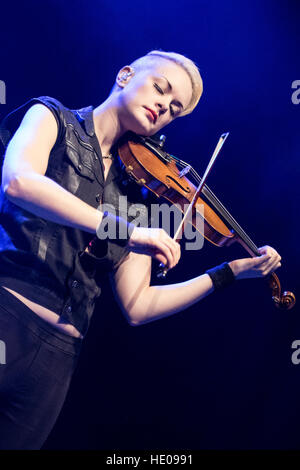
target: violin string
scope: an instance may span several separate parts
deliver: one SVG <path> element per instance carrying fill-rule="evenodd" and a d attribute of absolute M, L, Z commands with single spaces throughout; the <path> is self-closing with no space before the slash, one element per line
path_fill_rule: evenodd
<path fill-rule="evenodd" d="M 236 232 L 255 253 L 259 251 L 254 243 L 238 223 L 228 211 L 225 207 L 217 198 L 211 190 L 206 186 L 203 192 L 208 199 L 219 211 Z M 201 182 L 201 177 L 200 180 Z"/>
<path fill-rule="evenodd" d="M 206 186 L 203 192 L 208 199 L 217 209 L 222 214 L 224 218 L 231 226 L 236 232 L 255 253 L 259 252 L 255 244 L 245 232 L 242 228 L 228 211 L 225 207 L 217 198 L 211 190 Z"/>
<path fill-rule="evenodd" d="M 258 248 L 237 222 L 228 211 L 225 207 L 208 187 L 204 184 L 203 193 L 208 199 L 219 211 L 223 215 L 225 219 L 232 227 L 236 232 L 253 251 L 257 254 L 258 252 Z M 190 166 L 189 172 L 194 176 L 195 180 L 199 183 L 201 182 L 201 178 L 194 168 L 187 163 L 180 159 L 176 157 L 172 156 L 172 157 L 181 167 L 185 167 Z"/>

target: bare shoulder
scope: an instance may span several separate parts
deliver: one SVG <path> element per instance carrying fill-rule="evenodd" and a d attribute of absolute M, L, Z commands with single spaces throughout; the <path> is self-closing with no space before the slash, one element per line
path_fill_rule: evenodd
<path fill-rule="evenodd" d="M 30 107 L 25 114 L 17 130 L 11 140 L 9 145 L 19 143 L 23 143 L 23 146 L 30 144 L 33 145 L 35 141 L 44 144 L 43 147 L 47 146 L 47 148 L 51 150 L 56 140 L 58 133 L 58 125 L 54 115 L 47 106 L 41 103 L 37 103 Z"/>
<path fill-rule="evenodd" d="M 18 128 L 9 143 L 6 152 L 3 167 L 3 178 L 2 185 L 5 191 L 9 186 L 11 181 L 28 171 L 32 171 L 41 174 L 45 174 L 48 164 L 50 153 L 56 141 L 58 134 L 58 126 L 55 118 L 53 114 L 45 105 L 39 103 L 31 106 L 25 114 Z"/>
<path fill-rule="evenodd" d="M 57 129 L 57 123 L 55 118 L 53 114 L 50 110 L 45 104 L 41 103 L 36 103 L 31 106 L 27 111 L 24 116 L 21 122 L 20 127 L 32 127 L 41 125 L 44 121 L 49 124 L 53 124 Z"/>

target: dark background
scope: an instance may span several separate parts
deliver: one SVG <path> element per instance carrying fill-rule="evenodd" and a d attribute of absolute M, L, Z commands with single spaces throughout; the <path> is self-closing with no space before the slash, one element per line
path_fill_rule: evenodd
<path fill-rule="evenodd" d="M 298 213 L 299 190 L 300 106 L 292 103 L 292 82 L 300 78 L 299 54 L 300 46 L 299 30 L 300 2 L 295 0 L 197 1 L 87 1 L 29 0 L 25 2 L 6 1 L 1 7 L 1 32 L 0 79 L 6 82 L 6 104 L 0 104 L 0 118 L 32 97 L 43 95 L 53 96 L 70 108 L 97 105 L 105 99 L 120 68 L 153 49 L 180 52 L 197 62 L 204 81 L 204 93 L 196 110 L 190 115 L 173 123 L 166 130 L 168 151 L 188 161 L 202 174 L 205 169 L 220 134 L 230 130 L 230 135 L 209 178 L 209 185 L 258 246 L 268 244 L 275 247 L 282 256 L 282 267 L 277 272 L 284 287 L 299 294 L 299 220 Z M 292 342 L 300 338 L 300 304 L 288 313 L 275 309 L 263 280 L 238 281 L 224 292 L 211 295 L 192 308 L 168 318 L 135 328 L 128 325 L 112 298 L 109 288 L 98 303 L 65 406 L 44 449 L 235 449 L 268 448 L 277 449 L 300 448 L 300 367 L 291 363 Z M 167 278 L 170 283 L 187 280 L 224 261 L 248 255 L 238 246 L 217 249 L 206 241 L 201 251 L 184 253 L 180 264 Z"/>

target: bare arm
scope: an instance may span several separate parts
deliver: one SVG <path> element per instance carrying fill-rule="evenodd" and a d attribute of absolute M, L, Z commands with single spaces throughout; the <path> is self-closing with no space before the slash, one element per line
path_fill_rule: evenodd
<path fill-rule="evenodd" d="M 157 286 L 150 286 L 151 266 L 151 257 L 144 255 L 138 255 L 134 253 L 130 253 L 129 257 L 121 264 L 114 276 L 111 277 L 112 286 L 119 304 L 129 323 L 133 326 L 139 325 L 174 314 L 187 308 L 203 298 L 213 291 L 212 281 L 208 275 L 204 274 L 188 281 L 171 285 Z"/>
<path fill-rule="evenodd" d="M 145 255 L 141 256 L 134 253 L 130 253 L 129 257 L 121 264 L 115 274 L 111 277 L 111 281 L 116 298 L 121 308 L 129 323 L 133 326 L 144 324 L 179 312 L 189 307 L 202 299 L 215 290 L 209 274 L 203 274 L 188 281 L 169 285 L 159 286 L 150 286 L 151 268 L 151 258 Z M 242 279 L 265 276 L 279 267 L 281 258 L 277 252 L 273 248 L 266 246 L 260 249 L 262 256 L 253 258 L 243 258 L 229 262 L 229 265 L 233 271 L 236 279 Z"/>

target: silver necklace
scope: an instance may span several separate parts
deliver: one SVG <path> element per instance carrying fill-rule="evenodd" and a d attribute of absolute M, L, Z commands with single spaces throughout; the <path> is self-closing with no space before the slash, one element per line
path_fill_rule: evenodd
<path fill-rule="evenodd" d="M 112 154 L 111 153 L 107 155 L 102 155 L 102 158 L 113 159 L 114 158 Z"/>

